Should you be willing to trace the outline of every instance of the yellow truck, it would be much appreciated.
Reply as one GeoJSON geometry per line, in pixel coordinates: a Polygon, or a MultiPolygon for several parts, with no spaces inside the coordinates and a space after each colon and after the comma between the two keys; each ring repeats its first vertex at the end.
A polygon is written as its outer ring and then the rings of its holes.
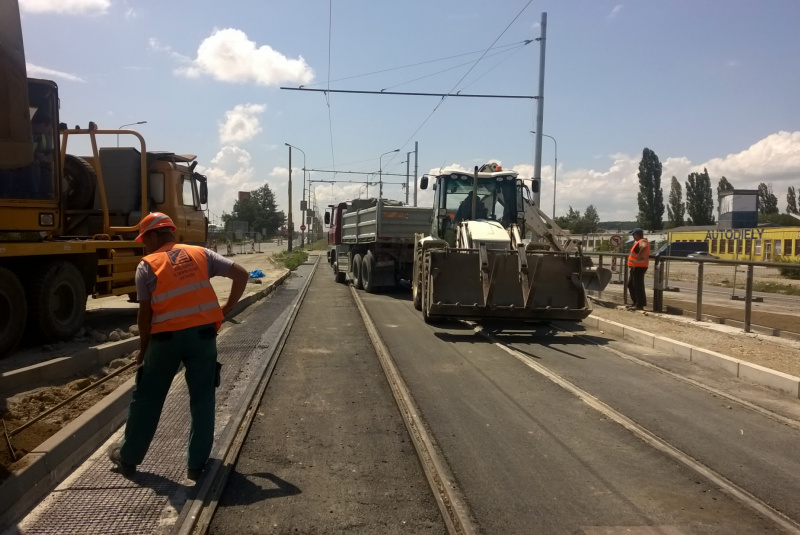
{"type": "Polygon", "coordinates": [[[52,81],[27,78],[26,74],[18,2],[0,2],[0,174],[0,357],[14,350],[26,330],[39,341],[69,340],[83,325],[87,298],[134,294],[134,271],[145,250],[134,240],[142,215],[156,210],[168,214],[176,224],[178,240],[186,243],[206,244],[208,219],[204,210],[208,198],[206,178],[195,171],[195,156],[147,151],[143,137],[132,130],[103,130],[90,122],[86,128],[68,128],[59,121],[58,86],[52,81]],[[83,138],[81,145],[92,147],[90,156],[68,155],[68,141],[83,138]],[[103,140],[113,145],[122,133],[125,140],[136,139],[138,147],[104,146],[103,140]]]}

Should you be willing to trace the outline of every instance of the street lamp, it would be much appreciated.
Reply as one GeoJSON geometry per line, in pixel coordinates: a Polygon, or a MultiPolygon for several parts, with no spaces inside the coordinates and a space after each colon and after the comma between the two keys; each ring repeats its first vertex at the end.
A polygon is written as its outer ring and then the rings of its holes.
{"type": "MultiPolygon", "coordinates": [[[[555,145],[555,157],[554,178],[553,201],[553,220],[556,216],[556,194],[557,172],[557,142],[555,138],[551,136],[545,134],[541,134],[542,136],[547,137],[553,140],[555,145]]],[[[536,133],[535,131],[531,131],[532,135],[536,133]]]]}
{"type": "Polygon", "coordinates": [[[393,153],[399,152],[400,149],[395,149],[393,150],[392,150],[382,154],[379,159],[379,202],[382,197],[382,157],[385,155],[393,153]]]}
{"type": "MultiPolygon", "coordinates": [[[[305,203],[305,183],[306,161],[306,156],[303,150],[290,144],[286,143],[284,144],[290,147],[290,154],[292,148],[298,150],[302,153],[304,158],[303,171],[303,185],[301,207],[301,226],[305,226],[305,211],[304,207],[305,203]]],[[[302,249],[304,240],[304,232],[301,228],[301,238],[300,245],[302,249]]],[[[290,171],[291,174],[291,168],[290,171]]]]}
{"type": "MultiPolygon", "coordinates": [[[[145,124],[148,122],[146,121],[140,121],[136,122],[127,124],[124,124],[117,128],[120,130],[125,127],[135,125],[145,124]]],[[[117,147],[119,147],[119,134],[117,134],[117,147]]]]}

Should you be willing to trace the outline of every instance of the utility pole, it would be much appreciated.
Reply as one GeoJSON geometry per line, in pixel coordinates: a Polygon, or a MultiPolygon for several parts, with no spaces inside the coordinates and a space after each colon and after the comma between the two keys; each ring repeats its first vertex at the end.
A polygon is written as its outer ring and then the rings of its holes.
{"type": "Polygon", "coordinates": [[[414,178],[414,206],[417,207],[417,188],[418,166],[418,142],[415,141],[415,155],[414,178]]]}
{"type": "Polygon", "coordinates": [[[541,36],[538,40],[540,44],[539,79],[537,102],[537,112],[535,142],[533,188],[532,186],[533,202],[540,208],[541,182],[541,156],[543,121],[544,89],[545,58],[547,14],[544,11],[541,16],[541,36]]]}
{"type": "Polygon", "coordinates": [[[406,173],[406,197],[405,204],[408,205],[409,203],[409,191],[410,185],[409,181],[410,167],[410,156],[413,152],[407,152],[406,162],[407,166],[406,173]]]}
{"type": "Polygon", "coordinates": [[[289,148],[289,169],[288,192],[288,213],[287,224],[288,228],[287,231],[288,237],[287,249],[290,253],[292,250],[292,236],[293,232],[292,211],[292,146],[287,143],[285,143],[289,148]]]}

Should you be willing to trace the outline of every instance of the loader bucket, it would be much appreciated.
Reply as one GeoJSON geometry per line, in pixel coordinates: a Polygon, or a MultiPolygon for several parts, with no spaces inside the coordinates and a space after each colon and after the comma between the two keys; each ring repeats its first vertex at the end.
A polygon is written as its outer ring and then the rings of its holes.
{"type": "Polygon", "coordinates": [[[582,284],[586,290],[595,291],[599,292],[604,290],[610,281],[613,273],[607,268],[598,267],[596,268],[592,268],[584,269],[581,275],[582,284]]]}
{"type": "Polygon", "coordinates": [[[428,315],[475,319],[568,320],[580,320],[591,314],[591,307],[581,280],[581,262],[578,257],[511,250],[485,251],[483,263],[481,252],[474,250],[432,250],[425,253],[429,260],[431,283],[426,296],[428,315]]]}

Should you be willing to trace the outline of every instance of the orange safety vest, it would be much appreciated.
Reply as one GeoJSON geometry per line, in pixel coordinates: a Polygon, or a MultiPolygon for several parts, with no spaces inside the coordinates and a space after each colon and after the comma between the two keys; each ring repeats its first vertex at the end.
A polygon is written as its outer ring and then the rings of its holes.
{"type": "Polygon", "coordinates": [[[649,242],[644,237],[634,243],[629,254],[627,265],[630,267],[643,267],[647,268],[649,266],[650,246],[649,242]],[[642,245],[639,250],[638,255],[635,251],[636,246],[641,243],[642,245]]]}
{"type": "Polygon", "coordinates": [[[215,323],[218,329],[224,319],[217,297],[209,281],[207,260],[205,250],[201,247],[178,244],[169,244],[142,259],[149,264],[157,278],[156,288],[151,297],[151,307],[153,312],[151,333],[175,331],[197,326],[215,323]]]}

